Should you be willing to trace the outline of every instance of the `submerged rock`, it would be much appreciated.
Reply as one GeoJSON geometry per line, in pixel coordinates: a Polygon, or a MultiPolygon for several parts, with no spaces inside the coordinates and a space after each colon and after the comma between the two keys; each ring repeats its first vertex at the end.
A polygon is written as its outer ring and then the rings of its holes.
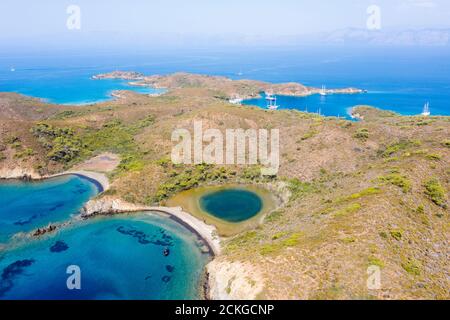
{"type": "Polygon", "coordinates": [[[61,241],[57,241],[51,248],[50,246],[50,251],[55,253],[62,252],[68,250],[69,247],[65,242],[61,241]]]}
{"type": "Polygon", "coordinates": [[[14,285],[13,280],[14,277],[23,273],[26,268],[32,265],[35,261],[34,259],[27,259],[23,260],[19,260],[7,266],[3,271],[1,276],[0,287],[0,297],[4,295],[7,291],[11,290],[14,285]]]}
{"type": "Polygon", "coordinates": [[[170,265],[166,265],[166,269],[169,273],[173,273],[175,269],[175,267],[170,265]]]}

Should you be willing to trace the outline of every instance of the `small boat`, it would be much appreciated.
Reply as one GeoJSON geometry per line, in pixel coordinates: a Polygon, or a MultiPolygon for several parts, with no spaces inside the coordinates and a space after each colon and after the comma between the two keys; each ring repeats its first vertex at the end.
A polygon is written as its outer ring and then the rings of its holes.
{"type": "Polygon", "coordinates": [[[272,93],[266,92],[265,92],[265,99],[269,101],[273,101],[277,99],[275,97],[272,93]]]}
{"type": "Polygon", "coordinates": [[[241,105],[243,101],[244,100],[238,97],[236,97],[231,99],[230,98],[229,103],[237,105],[241,105]]]}
{"type": "Polygon", "coordinates": [[[422,116],[430,116],[431,114],[429,106],[429,102],[427,102],[424,106],[422,114],[422,116]]]}
{"type": "Polygon", "coordinates": [[[265,95],[266,95],[267,107],[267,108],[271,110],[275,110],[279,108],[280,107],[276,104],[277,100],[277,99],[273,94],[266,92],[265,95]]]}
{"type": "Polygon", "coordinates": [[[14,67],[11,67],[10,70],[11,72],[15,72],[16,71],[14,67]]]}
{"type": "Polygon", "coordinates": [[[166,257],[170,255],[170,250],[167,248],[165,248],[163,252],[163,255],[166,257]]]}

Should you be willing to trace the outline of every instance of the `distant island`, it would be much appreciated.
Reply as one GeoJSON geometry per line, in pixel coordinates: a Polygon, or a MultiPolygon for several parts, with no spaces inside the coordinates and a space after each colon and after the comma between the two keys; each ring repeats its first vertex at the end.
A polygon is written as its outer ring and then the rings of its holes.
{"type": "Polygon", "coordinates": [[[350,88],[331,89],[317,88],[305,86],[299,83],[292,82],[292,83],[273,84],[265,82],[253,80],[232,80],[228,78],[216,76],[210,76],[186,73],[177,73],[169,75],[155,75],[147,76],[138,72],[122,71],[114,71],[114,72],[96,75],[91,77],[96,80],[109,79],[117,79],[130,80],[129,84],[135,86],[147,86],[160,89],[168,89],[170,90],[184,88],[214,88],[223,92],[230,98],[240,97],[242,99],[248,99],[258,97],[261,92],[269,92],[275,95],[281,95],[303,97],[315,94],[358,94],[366,92],[361,89],[349,87],[350,88]]]}

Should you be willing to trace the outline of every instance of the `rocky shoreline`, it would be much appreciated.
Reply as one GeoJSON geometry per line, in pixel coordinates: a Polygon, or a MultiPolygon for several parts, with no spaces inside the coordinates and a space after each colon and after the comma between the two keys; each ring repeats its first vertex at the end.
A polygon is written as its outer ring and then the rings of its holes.
{"type": "MultiPolygon", "coordinates": [[[[81,210],[79,218],[88,219],[101,215],[107,215],[124,214],[138,212],[145,212],[150,215],[157,214],[167,217],[181,224],[197,235],[205,245],[212,259],[205,268],[204,280],[199,286],[205,299],[216,300],[241,299],[255,299],[262,290],[263,283],[261,274],[255,271],[254,267],[249,265],[243,265],[238,262],[230,262],[223,259],[219,261],[216,259],[221,258],[221,240],[214,226],[208,225],[189,214],[183,211],[181,207],[170,208],[166,207],[154,207],[132,204],[111,196],[106,196],[88,201],[81,210]]],[[[109,187],[109,182],[106,176],[99,173],[83,171],[66,172],[50,176],[42,176],[30,170],[17,169],[6,172],[0,170],[0,179],[19,179],[25,181],[38,181],[68,175],[79,175],[97,181],[106,191],[109,187]]],[[[68,224],[50,224],[46,227],[35,230],[29,233],[29,237],[39,237],[55,232],[68,224]]]]}
{"type": "Polygon", "coordinates": [[[165,76],[155,75],[145,75],[137,72],[121,71],[113,71],[115,72],[106,73],[93,76],[92,78],[97,80],[106,79],[120,79],[130,81],[129,85],[171,90],[187,87],[204,87],[206,88],[213,87],[221,89],[228,95],[230,99],[238,96],[244,99],[259,97],[261,92],[271,92],[272,94],[279,95],[299,97],[304,97],[316,94],[324,94],[328,95],[337,94],[358,94],[365,93],[366,90],[350,87],[337,89],[324,89],[306,86],[299,83],[287,83],[275,84],[253,80],[242,80],[232,81],[226,77],[209,76],[185,73],[177,73],[165,76]]]}

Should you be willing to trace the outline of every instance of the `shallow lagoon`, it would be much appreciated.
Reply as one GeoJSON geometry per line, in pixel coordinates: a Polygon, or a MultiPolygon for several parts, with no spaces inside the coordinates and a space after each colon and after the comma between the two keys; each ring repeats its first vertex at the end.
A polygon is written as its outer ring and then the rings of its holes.
{"type": "Polygon", "coordinates": [[[226,190],[220,190],[211,194],[207,194],[200,198],[200,207],[206,212],[226,221],[235,223],[244,221],[250,219],[259,213],[262,209],[263,205],[262,200],[256,193],[245,190],[231,189],[226,190]]]}
{"type": "Polygon", "coordinates": [[[209,224],[216,226],[220,235],[225,236],[231,236],[256,227],[268,213],[275,209],[277,200],[271,192],[263,188],[257,186],[241,185],[226,185],[222,186],[207,186],[189,190],[179,193],[167,201],[167,206],[172,207],[180,206],[186,211],[209,224]]]}

